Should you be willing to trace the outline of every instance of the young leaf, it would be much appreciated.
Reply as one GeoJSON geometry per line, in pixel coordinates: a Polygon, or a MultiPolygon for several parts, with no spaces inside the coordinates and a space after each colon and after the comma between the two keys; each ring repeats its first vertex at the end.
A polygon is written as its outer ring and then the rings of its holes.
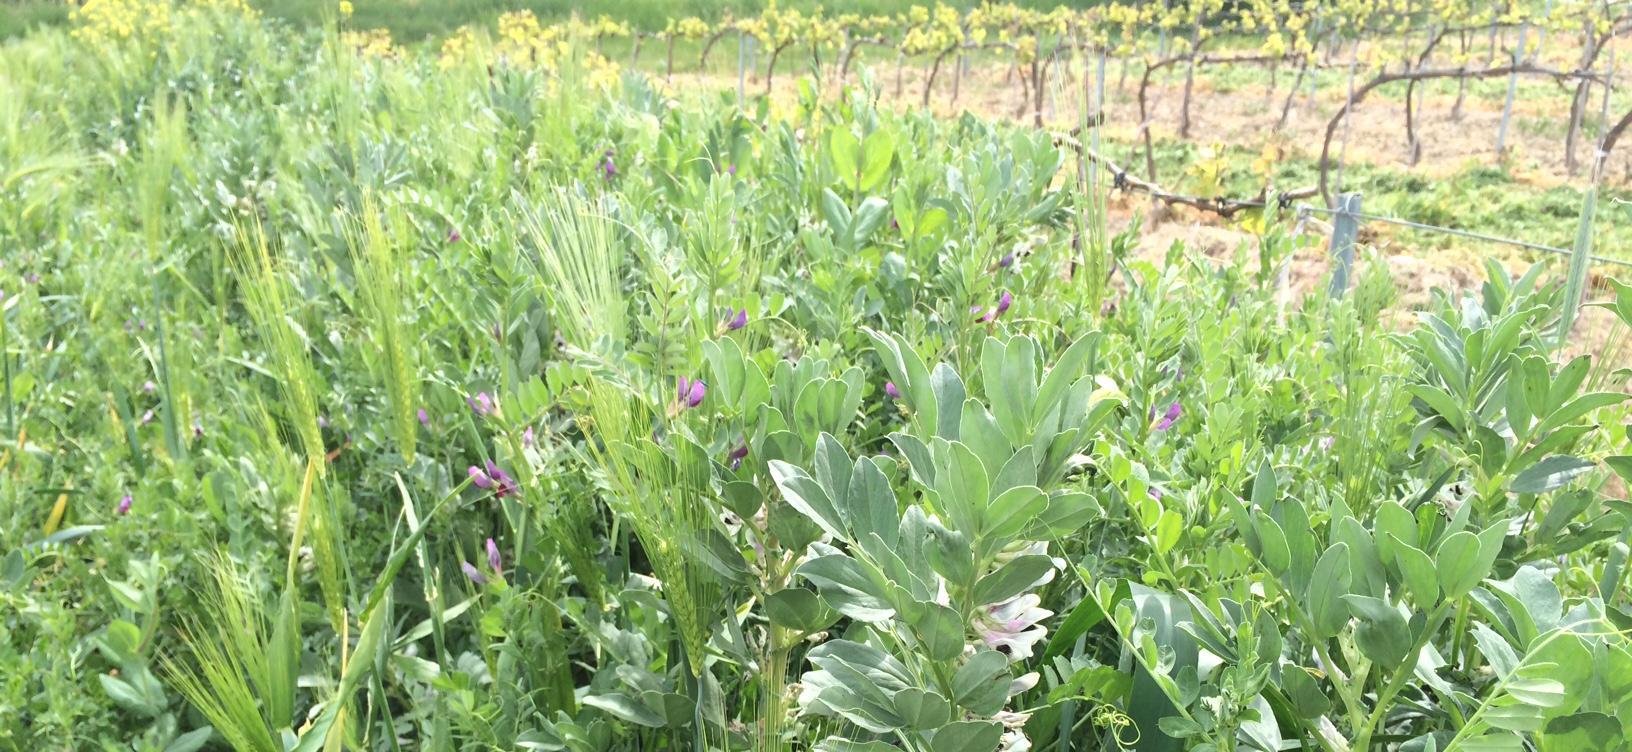
{"type": "Polygon", "coordinates": [[[1478,536],[1465,530],[1450,536],[1443,541],[1436,552],[1440,587],[1447,599],[1454,600],[1465,595],[1489,574],[1489,567],[1482,568],[1481,544],[1478,536]]]}
{"type": "Polygon", "coordinates": [[[1433,560],[1424,552],[1395,538],[1393,542],[1395,558],[1402,575],[1406,588],[1419,608],[1427,609],[1436,604],[1440,594],[1440,586],[1437,578],[1433,560]]]}
{"type": "Polygon", "coordinates": [[[1003,602],[1027,590],[1052,571],[1052,559],[1043,555],[1024,555],[1011,560],[992,573],[982,577],[976,585],[972,596],[974,605],[981,606],[1003,602]]]}
{"type": "Polygon", "coordinates": [[[891,618],[896,613],[876,583],[859,562],[841,554],[831,554],[810,559],[796,569],[795,574],[803,577],[817,586],[823,598],[835,609],[850,618],[869,623],[879,622],[891,618]]]}
{"type": "Polygon", "coordinates": [[[844,523],[833,502],[821,486],[802,469],[779,460],[768,462],[768,469],[786,501],[794,508],[821,527],[824,532],[838,540],[847,540],[844,523]]]}
{"type": "Polygon", "coordinates": [[[1352,575],[1350,548],[1346,543],[1338,542],[1329,547],[1316,563],[1309,585],[1307,606],[1314,631],[1311,636],[1316,639],[1326,639],[1336,635],[1347,624],[1350,617],[1348,610],[1342,599],[1349,591],[1352,575]]]}
{"type": "Polygon", "coordinates": [[[931,752],[992,752],[996,750],[1001,739],[1002,726],[994,722],[986,721],[961,721],[943,727],[935,732],[930,745],[931,752]]]}
{"type": "Polygon", "coordinates": [[[1544,493],[1565,486],[1575,478],[1587,472],[1596,466],[1592,461],[1572,456],[1554,455],[1545,458],[1520,472],[1510,483],[1509,490],[1515,493],[1544,493]]]}
{"type": "Polygon", "coordinates": [[[954,699],[959,706],[976,715],[985,716],[996,713],[1006,700],[1010,676],[1008,657],[997,651],[988,649],[980,649],[955,674],[953,678],[954,699]]]}
{"type": "Polygon", "coordinates": [[[1395,607],[1380,599],[1355,595],[1346,595],[1343,599],[1350,611],[1360,621],[1355,630],[1356,643],[1363,654],[1387,672],[1395,671],[1407,659],[1412,643],[1411,633],[1407,622],[1395,607]]]}
{"type": "Polygon", "coordinates": [[[1414,546],[1418,542],[1416,520],[1403,506],[1393,501],[1387,501],[1378,506],[1374,523],[1374,536],[1380,560],[1386,566],[1392,566],[1395,562],[1394,539],[1414,546]]]}

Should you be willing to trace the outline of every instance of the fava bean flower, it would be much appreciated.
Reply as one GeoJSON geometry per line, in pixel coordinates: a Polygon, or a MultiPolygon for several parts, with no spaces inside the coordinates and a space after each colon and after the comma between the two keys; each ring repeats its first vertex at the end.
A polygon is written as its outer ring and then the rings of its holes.
{"type": "Polygon", "coordinates": [[[990,607],[976,616],[977,630],[987,646],[1007,654],[1011,661],[1022,661],[1031,657],[1035,645],[1046,637],[1046,629],[1039,623],[1054,613],[1040,607],[1040,597],[1033,593],[1027,593],[990,607]]]}
{"type": "Polygon", "coordinates": [[[466,561],[462,561],[460,566],[462,571],[471,582],[479,586],[486,585],[489,579],[479,570],[473,565],[466,561]]]}
{"type": "Polygon", "coordinates": [[[742,444],[732,450],[728,456],[729,463],[732,470],[735,471],[739,469],[743,459],[749,454],[749,449],[745,441],[742,444]]]}

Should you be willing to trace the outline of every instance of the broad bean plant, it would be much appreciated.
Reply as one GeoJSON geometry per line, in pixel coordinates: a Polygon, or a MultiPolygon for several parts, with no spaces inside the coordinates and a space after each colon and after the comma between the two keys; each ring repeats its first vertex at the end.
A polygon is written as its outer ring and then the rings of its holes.
{"type": "Polygon", "coordinates": [[[1234,253],[1145,245],[1143,212],[1048,132],[884,109],[868,75],[831,97],[807,81],[793,101],[663,89],[638,75],[611,75],[578,40],[556,38],[533,59],[445,60],[425,51],[360,56],[338,28],[298,31],[225,4],[188,4],[144,34],[93,41],[48,29],[0,47],[0,592],[0,750],[819,750],[823,752],[1624,750],[1632,731],[1632,596],[1627,591],[1632,450],[1623,364],[1632,288],[1610,283],[1578,318],[1558,266],[1486,266],[1483,282],[1408,306],[1381,261],[1362,254],[1350,290],[1282,285],[1282,268],[1318,250],[1285,216],[1255,215],[1234,253]],[[1612,332],[1602,345],[1560,326],[1588,316],[1612,332]]]}

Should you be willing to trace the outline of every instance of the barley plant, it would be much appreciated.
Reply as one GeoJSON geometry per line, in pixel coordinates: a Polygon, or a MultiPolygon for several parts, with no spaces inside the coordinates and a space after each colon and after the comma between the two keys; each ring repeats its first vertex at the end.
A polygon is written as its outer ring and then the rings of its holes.
{"type": "MultiPolygon", "coordinates": [[[[1626,750],[1632,734],[1632,516],[1625,343],[1632,288],[1565,262],[1491,263],[1428,295],[1401,289],[1363,235],[1353,285],[1333,296],[1310,225],[1261,182],[1262,203],[1215,221],[1241,244],[1210,252],[1146,235],[1163,221],[1111,166],[1124,134],[1091,112],[1119,100],[1098,53],[1160,34],[1201,39],[1199,19],[1263,19],[1300,44],[1301,4],[1215,3],[1162,27],[1156,10],[922,7],[834,22],[804,3],[670,24],[667,37],[638,37],[616,16],[548,22],[520,10],[425,41],[393,38],[343,1],[314,25],[267,17],[236,0],[88,0],[63,21],[0,45],[0,750],[437,750],[963,752],[1043,750],[1425,752],[1626,750]],[[886,106],[900,63],[844,57],[894,28],[948,85],[974,97],[963,64],[1011,66],[1034,103],[1077,104],[1074,133],[886,106]],[[764,53],[742,88],[674,68],[740,36],[764,53]]],[[[1333,34],[1361,34],[1370,3],[1321,3],[1333,34]]],[[[1607,186],[1581,236],[1623,215],[1607,186]]],[[[1466,3],[1413,11],[1476,25],[1466,3]]],[[[1335,66],[1310,49],[1310,76],[1335,66]]]]}

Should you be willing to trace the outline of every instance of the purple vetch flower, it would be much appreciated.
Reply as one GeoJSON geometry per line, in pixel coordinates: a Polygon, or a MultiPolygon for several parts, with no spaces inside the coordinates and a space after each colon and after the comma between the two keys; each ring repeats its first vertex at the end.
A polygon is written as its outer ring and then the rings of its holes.
{"type": "Polygon", "coordinates": [[[1180,402],[1175,401],[1169,405],[1162,418],[1154,425],[1152,430],[1157,431],[1165,431],[1172,427],[1182,414],[1182,406],[1180,402]]]}
{"type": "Polygon", "coordinates": [[[499,499],[517,492],[516,481],[491,460],[487,460],[486,465],[487,473],[493,481],[495,494],[499,499]]]}
{"type": "Polygon", "coordinates": [[[733,471],[740,469],[742,461],[749,453],[749,448],[745,440],[744,442],[730,452],[728,458],[730,466],[733,471]]]}
{"type": "Polygon", "coordinates": [[[992,605],[976,616],[976,629],[988,647],[1005,653],[1011,661],[1021,661],[1031,658],[1034,648],[1046,635],[1047,630],[1039,624],[1054,613],[1040,607],[1040,598],[1034,593],[1026,593],[1004,602],[992,605]]]}
{"type": "Polygon", "coordinates": [[[461,241],[462,237],[458,230],[455,228],[450,228],[447,238],[447,243],[454,244],[461,241]]]}
{"type": "Polygon", "coordinates": [[[418,420],[422,426],[429,427],[430,425],[430,418],[426,409],[420,408],[417,413],[418,420]]]}
{"type": "Polygon", "coordinates": [[[995,321],[1011,307],[1013,300],[1012,294],[1005,290],[1001,295],[997,304],[988,310],[980,306],[971,306],[970,313],[976,317],[976,321],[980,323],[990,323],[995,321]],[[983,310],[987,311],[984,315],[980,315],[983,310]]]}
{"type": "Polygon", "coordinates": [[[31,272],[25,277],[25,281],[29,284],[36,284],[40,282],[41,278],[38,273],[31,272]]]}
{"type": "Polygon", "coordinates": [[[700,406],[706,395],[706,383],[700,379],[692,380],[681,376],[677,382],[676,405],[678,409],[694,408],[700,406]]]}
{"type": "Polygon", "coordinates": [[[731,331],[739,330],[745,327],[748,322],[748,317],[746,308],[740,310],[728,309],[727,317],[724,325],[726,330],[731,331]]]}
{"type": "Polygon", "coordinates": [[[534,447],[536,441],[533,427],[529,425],[525,429],[522,436],[522,443],[524,447],[529,449],[534,447]]]}
{"type": "Polygon", "coordinates": [[[140,425],[146,425],[152,422],[155,416],[154,412],[152,409],[145,411],[140,420],[140,425]]]}
{"type": "Polygon", "coordinates": [[[205,434],[201,421],[195,419],[193,426],[193,432],[195,439],[202,439],[205,434]]]}
{"type": "Polygon", "coordinates": [[[317,423],[320,429],[325,429],[329,428],[329,422],[326,416],[320,414],[317,418],[317,423]]]}
{"type": "Polygon", "coordinates": [[[482,586],[488,584],[488,578],[483,574],[473,565],[466,561],[461,561],[461,570],[470,581],[475,585],[482,586]]]}
{"type": "Polygon", "coordinates": [[[141,388],[142,392],[146,394],[152,394],[156,391],[157,387],[156,383],[150,380],[144,382],[141,388]]]}
{"type": "Polygon", "coordinates": [[[485,392],[480,392],[473,397],[467,399],[467,403],[473,411],[479,416],[487,416],[492,415],[498,412],[498,405],[496,399],[492,398],[485,392]]]}
{"type": "Polygon", "coordinates": [[[492,460],[486,460],[485,469],[472,465],[467,469],[467,473],[476,487],[485,490],[492,490],[497,498],[501,499],[516,492],[517,488],[513,479],[492,460]]]}
{"type": "Polygon", "coordinates": [[[492,570],[497,573],[502,573],[502,559],[498,548],[493,538],[489,536],[485,542],[485,546],[489,564],[492,570]]]}
{"type": "Polygon", "coordinates": [[[894,383],[887,381],[884,386],[885,393],[892,399],[898,400],[902,399],[901,393],[894,383]]]}
{"type": "Polygon", "coordinates": [[[998,268],[1007,268],[1011,266],[1015,259],[1015,254],[1011,252],[1002,257],[997,263],[998,268]]]}
{"type": "Polygon", "coordinates": [[[725,171],[728,175],[735,176],[737,170],[737,166],[733,163],[727,165],[725,171]]]}
{"type": "Polygon", "coordinates": [[[120,516],[124,516],[128,514],[133,504],[133,498],[130,494],[126,494],[119,501],[116,508],[116,514],[120,516]]]}
{"type": "Polygon", "coordinates": [[[603,174],[602,176],[604,180],[610,180],[615,177],[618,173],[614,160],[614,151],[609,149],[604,152],[602,161],[598,167],[603,174]]]}
{"type": "Polygon", "coordinates": [[[1335,442],[1335,436],[1331,435],[1328,435],[1321,438],[1319,442],[1320,449],[1323,451],[1330,451],[1335,442]]]}

